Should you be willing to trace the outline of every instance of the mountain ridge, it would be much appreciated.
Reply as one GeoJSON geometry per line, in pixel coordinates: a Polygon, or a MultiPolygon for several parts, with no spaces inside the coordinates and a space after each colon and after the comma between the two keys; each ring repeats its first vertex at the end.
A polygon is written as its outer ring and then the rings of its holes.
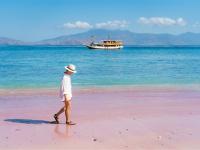
{"type": "Polygon", "coordinates": [[[108,39],[117,40],[121,40],[123,41],[125,45],[146,46],[176,46],[193,45],[195,46],[200,45],[200,33],[197,33],[187,32],[176,35],[167,33],[140,33],[132,32],[128,30],[115,30],[97,29],[93,29],[88,31],[76,34],[59,36],[54,38],[46,39],[36,42],[25,42],[18,40],[8,38],[0,37],[0,45],[47,45],[51,46],[55,45],[59,46],[59,45],[63,46],[72,45],[83,45],[88,44],[92,41],[98,41],[108,39]]]}
{"type": "Polygon", "coordinates": [[[0,45],[24,45],[25,43],[25,42],[18,40],[10,38],[4,37],[0,37],[0,45]]]}

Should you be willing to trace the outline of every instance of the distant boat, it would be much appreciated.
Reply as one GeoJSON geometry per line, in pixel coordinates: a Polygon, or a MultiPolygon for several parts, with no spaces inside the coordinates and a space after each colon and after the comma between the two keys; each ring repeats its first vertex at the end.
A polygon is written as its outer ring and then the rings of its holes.
{"type": "Polygon", "coordinates": [[[88,45],[85,45],[90,49],[107,49],[105,50],[119,49],[123,48],[123,42],[122,41],[112,40],[105,40],[100,43],[95,43],[93,42],[88,45]]]}

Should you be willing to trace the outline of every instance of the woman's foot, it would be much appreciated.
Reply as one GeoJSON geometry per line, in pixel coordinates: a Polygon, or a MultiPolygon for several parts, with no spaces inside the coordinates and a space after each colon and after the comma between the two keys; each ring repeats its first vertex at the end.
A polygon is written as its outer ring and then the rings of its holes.
{"type": "Polygon", "coordinates": [[[58,118],[57,114],[54,114],[54,118],[57,124],[59,124],[58,118]]]}
{"type": "Polygon", "coordinates": [[[65,123],[68,125],[75,125],[77,124],[71,121],[70,121],[65,123]]]}

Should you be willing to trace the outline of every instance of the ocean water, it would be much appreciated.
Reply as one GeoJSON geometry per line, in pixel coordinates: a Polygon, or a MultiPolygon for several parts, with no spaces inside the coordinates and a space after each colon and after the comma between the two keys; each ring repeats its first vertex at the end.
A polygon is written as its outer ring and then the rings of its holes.
{"type": "Polygon", "coordinates": [[[0,46],[0,89],[15,88],[51,88],[58,87],[64,71],[64,66],[70,63],[77,65],[77,74],[73,75],[73,86],[98,86],[131,85],[161,85],[165,84],[176,85],[200,84],[200,48],[142,48],[126,47],[123,49],[114,51],[98,50],[90,50],[84,47],[73,47],[39,46],[0,46]]]}

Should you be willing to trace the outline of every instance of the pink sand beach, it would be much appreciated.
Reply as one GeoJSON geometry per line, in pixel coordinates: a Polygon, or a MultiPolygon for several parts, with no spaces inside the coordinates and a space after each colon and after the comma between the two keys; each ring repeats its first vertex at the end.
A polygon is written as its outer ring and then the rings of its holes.
{"type": "Polygon", "coordinates": [[[50,124],[49,121],[53,121],[53,115],[62,105],[57,95],[57,89],[15,90],[11,92],[7,90],[0,90],[0,150],[6,150],[16,149],[19,150],[51,150],[55,149],[60,150],[72,149],[80,150],[84,149],[91,150],[122,150],[120,149],[135,150],[199,150],[200,146],[199,142],[200,136],[200,89],[195,87],[190,88],[176,87],[129,87],[127,88],[119,87],[117,88],[99,88],[75,89],[74,96],[72,102],[72,119],[78,124],[74,126],[65,126],[64,113],[60,119],[62,124],[50,124]]]}

